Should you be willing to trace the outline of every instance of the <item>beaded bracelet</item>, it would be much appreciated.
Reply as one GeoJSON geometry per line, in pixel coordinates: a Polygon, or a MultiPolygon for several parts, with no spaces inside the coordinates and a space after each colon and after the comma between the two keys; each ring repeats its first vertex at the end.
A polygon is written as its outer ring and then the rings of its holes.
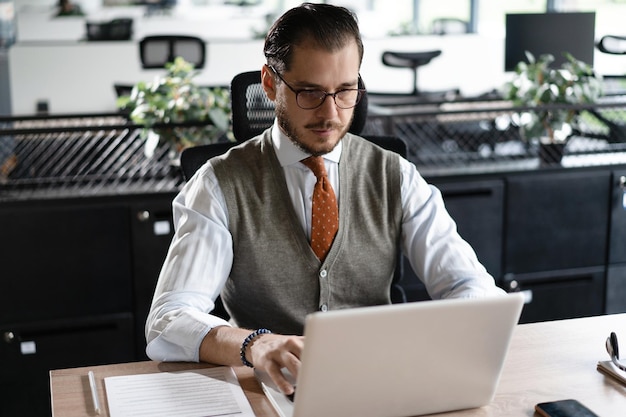
{"type": "Polygon", "coordinates": [[[247,360],[245,355],[245,351],[247,347],[252,341],[255,338],[263,334],[268,334],[272,333],[269,329],[261,328],[256,330],[247,336],[243,342],[240,351],[240,355],[242,363],[246,366],[252,368],[254,367],[252,363],[247,360]]]}

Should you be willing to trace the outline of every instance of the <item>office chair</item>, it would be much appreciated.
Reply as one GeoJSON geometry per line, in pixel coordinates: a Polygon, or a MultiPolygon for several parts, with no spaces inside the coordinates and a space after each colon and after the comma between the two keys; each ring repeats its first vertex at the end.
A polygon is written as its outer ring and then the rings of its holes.
{"type": "Polygon", "coordinates": [[[133,29],[133,18],[119,18],[106,22],[85,22],[87,41],[123,41],[132,39],[133,29]]]}
{"type": "Polygon", "coordinates": [[[626,36],[604,35],[596,45],[599,50],[604,53],[618,55],[626,55],[626,36]]]}
{"type": "Polygon", "coordinates": [[[398,68],[406,68],[412,70],[413,78],[412,91],[408,93],[387,93],[383,92],[369,93],[372,102],[381,105],[407,105],[421,103],[434,103],[438,102],[449,101],[460,95],[460,89],[452,89],[440,91],[424,91],[419,89],[418,85],[418,69],[423,66],[428,64],[435,58],[441,55],[441,50],[431,50],[433,51],[412,52],[384,51],[381,58],[384,65],[389,67],[398,68]]]}
{"type": "MultiPolygon", "coordinates": [[[[181,154],[180,160],[180,164],[184,180],[188,181],[201,166],[211,158],[223,154],[239,142],[222,142],[195,146],[184,149],[181,154]]],[[[402,252],[398,251],[396,267],[390,293],[391,299],[393,303],[403,303],[407,301],[406,294],[401,284],[403,276],[404,262],[404,258],[402,252]]],[[[377,145],[406,157],[407,153],[407,145],[401,138],[389,136],[363,136],[377,145]]],[[[226,310],[220,297],[218,297],[215,303],[215,307],[212,313],[227,320],[230,318],[226,310]]]]}
{"type": "MultiPolygon", "coordinates": [[[[609,111],[604,111],[600,109],[590,109],[589,112],[595,116],[609,128],[607,139],[609,143],[619,143],[626,142],[626,125],[623,121],[623,117],[622,112],[617,113],[609,111]]],[[[614,55],[626,55],[626,36],[604,35],[596,44],[596,48],[603,53],[614,55]]],[[[616,96],[620,97],[626,94],[626,90],[624,87],[626,84],[626,75],[622,74],[617,74],[613,75],[605,74],[603,78],[605,90],[604,96],[616,96]]]]}
{"type": "Polygon", "coordinates": [[[192,36],[176,35],[156,35],[154,36],[147,36],[142,39],[139,44],[142,68],[146,69],[165,68],[166,63],[173,62],[176,57],[180,56],[188,62],[194,65],[194,69],[200,69],[204,67],[206,58],[206,42],[200,38],[192,36]]]}
{"type": "MultiPolygon", "coordinates": [[[[275,116],[274,104],[266,95],[261,84],[261,70],[241,73],[235,76],[231,82],[231,97],[233,133],[237,141],[244,141],[259,134],[272,125],[275,116]]],[[[368,102],[366,93],[355,108],[355,114],[349,132],[359,135],[366,123],[368,102]]],[[[359,88],[365,88],[362,80],[359,80],[359,88]]]]}
{"type": "Polygon", "coordinates": [[[456,18],[437,18],[432,21],[431,26],[431,33],[439,35],[456,34],[464,34],[469,32],[469,23],[464,20],[456,18]]]}
{"type": "MultiPolygon", "coordinates": [[[[233,133],[238,142],[247,140],[261,133],[273,124],[275,115],[273,102],[266,97],[261,85],[261,71],[251,71],[236,75],[231,82],[231,98],[233,133]]],[[[226,142],[198,146],[185,149],[181,155],[181,167],[185,180],[189,179],[197,169],[212,157],[225,152],[238,143],[226,142]]],[[[407,143],[399,137],[389,136],[375,136],[361,135],[366,139],[385,149],[392,151],[406,158],[408,153],[407,143]]],[[[390,291],[392,302],[399,303],[407,301],[406,295],[401,283],[403,276],[404,257],[399,250],[392,285],[390,291]]],[[[365,124],[367,111],[367,100],[365,95],[355,110],[355,116],[350,129],[351,133],[360,134],[365,124]]],[[[360,80],[360,85],[365,85],[360,80]]]]}
{"type": "MultiPolygon", "coordinates": [[[[180,165],[184,180],[188,181],[201,166],[211,158],[222,154],[232,147],[238,144],[237,142],[220,142],[185,148],[182,152],[180,158],[180,165]]],[[[224,306],[220,296],[219,295],[215,301],[215,307],[211,313],[226,320],[231,319],[224,306]]]]}
{"type": "Polygon", "coordinates": [[[440,50],[432,50],[434,51],[416,52],[403,52],[385,51],[382,55],[382,61],[384,65],[397,68],[408,68],[412,70],[413,74],[413,95],[417,96],[421,93],[418,87],[418,79],[417,75],[419,67],[426,65],[432,61],[435,58],[441,55],[442,51],[440,50]]]}
{"type": "Polygon", "coordinates": [[[184,180],[188,181],[199,168],[211,158],[222,154],[229,150],[232,147],[238,144],[238,142],[220,142],[185,148],[182,152],[180,158],[180,165],[184,180]]]}

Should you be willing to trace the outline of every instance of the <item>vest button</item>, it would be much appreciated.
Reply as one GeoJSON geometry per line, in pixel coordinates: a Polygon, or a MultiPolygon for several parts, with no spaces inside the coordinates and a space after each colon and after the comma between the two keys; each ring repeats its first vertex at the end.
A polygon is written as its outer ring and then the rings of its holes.
{"type": "Polygon", "coordinates": [[[322,312],[326,312],[328,310],[328,306],[326,304],[322,304],[320,307],[320,309],[322,312]]]}
{"type": "Polygon", "coordinates": [[[322,278],[326,278],[327,276],[327,271],[328,270],[324,269],[320,271],[319,276],[322,278]]]}

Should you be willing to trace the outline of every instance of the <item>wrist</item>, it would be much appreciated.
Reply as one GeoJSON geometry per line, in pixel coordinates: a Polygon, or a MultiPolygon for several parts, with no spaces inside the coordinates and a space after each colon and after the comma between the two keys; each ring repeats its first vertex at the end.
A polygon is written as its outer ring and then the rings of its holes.
{"type": "Polygon", "coordinates": [[[258,337],[264,334],[271,334],[270,330],[264,328],[260,328],[249,334],[244,340],[241,346],[240,353],[240,357],[243,365],[253,368],[255,366],[246,358],[246,350],[251,343],[258,337]]]}

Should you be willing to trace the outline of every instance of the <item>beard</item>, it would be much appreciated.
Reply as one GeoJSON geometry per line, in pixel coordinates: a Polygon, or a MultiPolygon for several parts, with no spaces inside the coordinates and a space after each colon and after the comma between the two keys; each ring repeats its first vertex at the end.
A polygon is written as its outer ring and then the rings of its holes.
{"type": "Polygon", "coordinates": [[[320,156],[331,152],[348,131],[352,121],[352,117],[349,124],[345,125],[324,120],[308,124],[302,128],[298,128],[292,125],[287,114],[286,106],[283,100],[277,99],[275,103],[276,116],[279,126],[295,146],[304,152],[316,156],[320,156]],[[333,129],[340,132],[338,139],[334,143],[327,140],[319,140],[314,144],[319,146],[314,147],[307,143],[302,139],[309,129],[333,129]]]}

